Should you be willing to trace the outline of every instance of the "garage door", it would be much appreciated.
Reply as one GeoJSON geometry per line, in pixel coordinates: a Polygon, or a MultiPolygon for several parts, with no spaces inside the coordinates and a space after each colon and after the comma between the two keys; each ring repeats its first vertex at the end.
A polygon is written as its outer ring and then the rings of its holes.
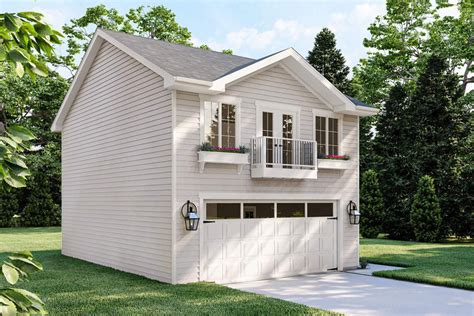
{"type": "Polygon", "coordinates": [[[266,203],[244,202],[205,202],[205,217],[203,228],[202,279],[221,283],[254,280],[321,272],[337,267],[336,252],[336,234],[337,221],[334,217],[334,202],[278,202],[266,203]]]}

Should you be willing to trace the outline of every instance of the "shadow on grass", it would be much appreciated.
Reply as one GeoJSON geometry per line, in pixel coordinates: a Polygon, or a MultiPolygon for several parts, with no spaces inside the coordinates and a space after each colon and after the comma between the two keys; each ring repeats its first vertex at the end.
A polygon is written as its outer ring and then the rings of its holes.
{"type": "Polygon", "coordinates": [[[404,267],[408,269],[375,272],[374,275],[392,278],[457,288],[474,290],[474,265],[473,261],[474,255],[474,248],[472,244],[459,243],[437,244],[384,240],[364,240],[363,245],[367,247],[375,247],[366,251],[370,254],[362,258],[373,263],[383,264],[404,267]]]}
{"type": "MultiPolygon", "coordinates": [[[[232,289],[211,283],[197,283],[182,285],[173,285],[162,283],[132,274],[123,272],[61,255],[59,250],[34,252],[35,257],[44,264],[45,271],[33,274],[32,281],[21,284],[22,286],[39,294],[45,301],[51,314],[85,315],[96,314],[106,315],[167,314],[238,314],[246,315],[269,314],[297,314],[334,315],[329,313],[301,305],[232,289]]],[[[8,255],[4,252],[0,257],[8,255]]]]}

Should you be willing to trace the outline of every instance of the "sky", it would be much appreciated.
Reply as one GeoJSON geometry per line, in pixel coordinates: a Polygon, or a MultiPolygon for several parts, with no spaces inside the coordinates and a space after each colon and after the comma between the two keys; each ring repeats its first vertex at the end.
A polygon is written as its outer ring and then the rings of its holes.
{"type": "Polygon", "coordinates": [[[0,12],[38,11],[44,14],[47,22],[59,29],[71,19],[81,17],[87,8],[102,3],[123,13],[140,5],[164,5],[175,13],[177,22],[181,25],[188,27],[192,34],[192,40],[195,45],[207,44],[212,50],[232,49],[235,55],[258,58],[289,47],[295,48],[304,57],[313,46],[315,35],[324,27],[328,27],[336,34],[337,44],[346,58],[347,64],[353,68],[366,54],[366,49],[362,46],[363,39],[369,35],[367,28],[377,15],[383,15],[385,11],[385,0],[355,0],[257,1],[226,1],[222,0],[204,1],[175,0],[169,1],[127,0],[123,1],[61,0],[0,0],[0,12]]]}

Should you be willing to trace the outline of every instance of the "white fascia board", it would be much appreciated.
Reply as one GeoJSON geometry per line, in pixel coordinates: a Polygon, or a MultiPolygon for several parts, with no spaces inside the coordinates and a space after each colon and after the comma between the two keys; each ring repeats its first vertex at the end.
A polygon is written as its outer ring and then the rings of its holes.
{"type": "Polygon", "coordinates": [[[370,116],[378,114],[380,111],[380,109],[376,108],[369,107],[363,106],[356,106],[356,111],[358,116],[370,116]]]}
{"type": "Polygon", "coordinates": [[[292,49],[293,53],[292,57],[293,56],[303,68],[307,71],[316,79],[330,92],[332,97],[336,97],[338,102],[334,104],[335,111],[344,109],[345,110],[355,110],[355,105],[341,92],[328,80],[321,74],[310,64],[309,64],[307,60],[296,51],[292,49]]]}
{"type": "Polygon", "coordinates": [[[89,46],[81,61],[81,62],[68,91],[54,120],[51,129],[54,132],[61,132],[63,123],[76,96],[91,66],[100,47],[103,42],[103,38],[99,37],[97,31],[93,37],[89,46]]]}

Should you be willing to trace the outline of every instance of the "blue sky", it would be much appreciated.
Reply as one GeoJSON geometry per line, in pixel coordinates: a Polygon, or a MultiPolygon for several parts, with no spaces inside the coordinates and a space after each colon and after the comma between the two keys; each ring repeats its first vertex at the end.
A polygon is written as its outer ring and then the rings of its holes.
{"type": "Polygon", "coordinates": [[[362,44],[363,38],[368,35],[367,28],[377,15],[385,14],[385,0],[352,0],[274,1],[172,1],[150,1],[144,0],[128,1],[35,0],[0,0],[0,11],[10,12],[32,10],[44,13],[48,22],[58,28],[71,19],[82,16],[88,7],[103,3],[109,7],[114,7],[124,14],[129,8],[141,5],[156,5],[163,4],[174,12],[179,23],[189,28],[192,33],[194,44],[206,44],[215,50],[230,48],[235,54],[257,58],[288,47],[293,47],[305,57],[312,47],[315,34],[326,26],[336,33],[338,46],[346,57],[348,65],[353,66],[365,55],[366,50],[362,44]]]}

